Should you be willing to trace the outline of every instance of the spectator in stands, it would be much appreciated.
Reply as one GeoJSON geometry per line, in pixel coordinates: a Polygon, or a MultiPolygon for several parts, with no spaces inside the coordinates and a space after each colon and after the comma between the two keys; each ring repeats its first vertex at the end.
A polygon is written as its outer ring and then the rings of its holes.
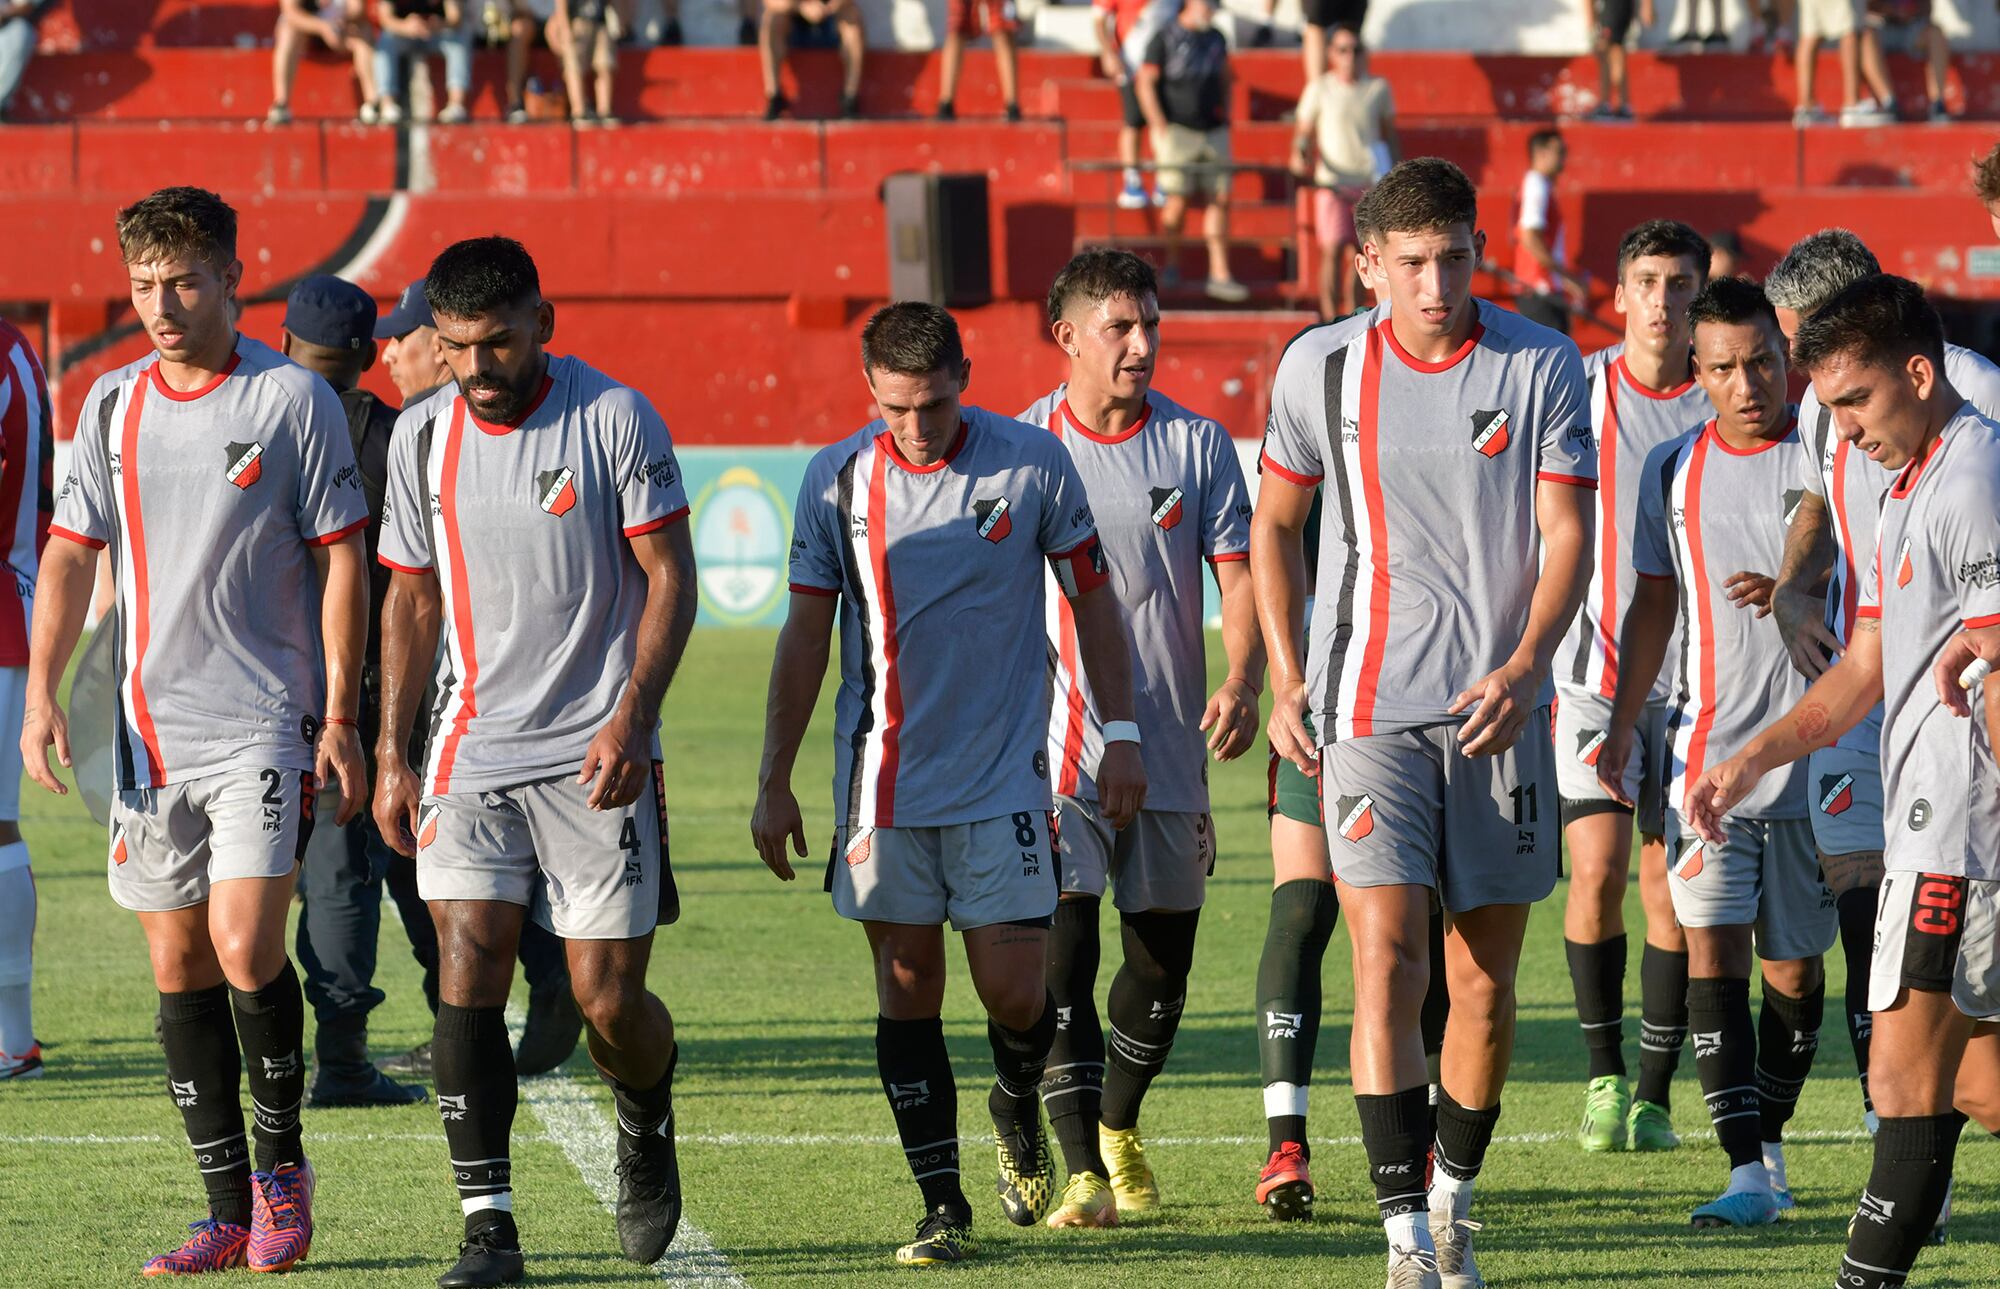
{"type": "Polygon", "coordinates": [[[1632,119],[1627,73],[1626,42],[1631,37],[1635,16],[1640,30],[1650,28],[1657,19],[1653,0],[1595,0],[1591,23],[1593,47],[1597,60],[1599,77],[1598,104],[1590,118],[1600,121],[1628,121],[1632,119]]]}
{"type": "Polygon", "coordinates": [[[472,39],[461,0],[376,0],[376,20],[380,31],[376,47],[376,79],[383,124],[401,123],[405,114],[401,96],[405,82],[406,64],[432,54],[440,55],[444,63],[448,105],[435,118],[442,124],[461,124],[470,118],[466,103],[471,81],[472,39]]]}
{"type": "Polygon", "coordinates": [[[1209,257],[1205,294],[1221,302],[1240,302],[1248,298],[1248,289],[1232,277],[1228,259],[1228,207],[1232,177],[1229,129],[1231,82],[1227,41],[1213,26],[1213,0],[1183,0],[1178,18],[1153,36],[1139,70],[1137,93],[1152,135],[1152,147],[1159,169],[1157,188],[1166,196],[1160,219],[1165,238],[1165,267],[1159,282],[1164,292],[1180,283],[1178,260],[1180,236],[1191,194],[1205,193],[1208,201],[1203,227],[1209,257]]]}
{"type": "Polygon", "coordinates": [[[1715,280],[1721,278],[1742,276],[1742,244],[1739,234],[1733,230],[1717,230],[1706,235],[1710,250],[1708,280],[1715,280]]]}
{"type": "Polygon", "coordinates": [[[1825,125],[1831,118],[1817,106],[1814,95],[1818,44],[1823,39],[1837,42],[1842,84],[1842,107],[1839,121],[1844,125],[1880,125],[1892,119],[1888,111],[1872,100],[1864,105],[1859,99],[1861,49],[1854,0],[1799,0],[1799,37],[1796,58],[1797,100],[1793,117],[1794,126],[1825,125]]]}
{"type": "Polygon", "coordinates": [[[560,53],[573,126],[580,127],[618,125],[614,104],[618,36],[620,17],[608,0],[554,0],[555,13],[551,23],[562,30],[560,53]]]}
{"type": "MultiPolygon", "coordinates": [[[[1102,71],[1120,87],[1123,115],[1118,144],[1124,179],[1116,204],[1125,209],[1143,209],[1149,202],[1139,171],[1140,134],[1148,122],[1137,95],[1138,72],[1152,38],[1171,22],[1179,0],[1093,0],[1102,71]]],[[[1156,190],[1151,200],[1156,205],[1164,201],[1164,194],[1156,190]]]]}
{"type": "Polygon", "coordinates": [[[1353,223],[1353,206],[1399,156],[1393,101],[1387,81],[1368,73],[1366,51],[1357,28],[1337,24],[1328,35],[1326,70],[1308,83],[1297,107],[1292,171],[1302,178],[1311,176],[1314,189],[1314,219],[1320,253],[1319,297],[1321,318],[1329,320],[1351,313],[1356,306],[1356,281],[1352,266],[1359,246],[1353,223]]]}
{"type": "MultiPolygon", "coordinates": [[[[1934,124],[1951,120],[1945,101],[1950,62],[1949,40],[1932,18],[1932,0],[1867,0],[1862,39],[1874,48],[1863,52],[1870,62],[1880,63],[1884,54],[1894,53],[1923,57],[1928,105],[1923,115],[1934,124]]],[[[1878,83],[1878,99],[1893,112],[1894,93],[1878,83]]]]}
{"type": "Polygon", "coordinates": [[[1995,237],[2000,239],[2000,144],[1996,144],[1992,150],[1974,166],[1974,192],[1990,217],[1995,237]]]}
{"type": "MultiPolygon", "coordinates": [[[[1370,0],[1301,0],[1301,42],[1304,67],[1308,83],[1320,74],[1325,65],[1325,47],[1334,28],[1347,25],[1358,32],[1362,29],[1370,0]]],[[[1262,21],[1251,33],[1247,43],[1254,47],[1268,47],[1273,41],[1272,25],[1278,0],[1262,0],[1262,21]]]]}
{"type": "Polygon", "coordinates": [[[37,21],[44,11],[53,6],[54,0],[0,0],[0,122],[7,120],[15,93],[35,52],[37,41],[37,21]]]}
{"type": "Polygon", "coordinates": [[[945,121],[956,120],[955,95],[967,42],[984,34],[991,35],[998,79],[1008,121],[1019,121],[1016,39],[1018,24],[1013,0],[949,0],[946,33],[942,54],[937,119],[945,121]]]}
{"type": "Polygon", "coordinates": [[[1544,128],[1531,135],[1528,146],[1529,168],[1522,182],[1516,226],[1516,251],[1514,273],[1517,280],[1516,310],[1531,320],[1567,333],[1571,313],[1588,307],[1585,287],[1570,267],[1561,209],[1555,197],[1555,184],[1566,162],[1566,144],[1558,131],[1544,128]]]}
{"type": "Polygon", "coordinates": [[[1688,0],[1689,22],[1680,39],[1683,47],[1699,51],[1726,50],[1729,45],[1722,0],[1688,0]],[[1701,20],[1704,10],[1709,14],[1709,23],[1703,24],[1701,20]]]}
{"type": "Polygon", "coordinates": [[[280,0],[274,43],[274,95],[266,120],[275,125],[288,123],[291,118],[290,99],[300,57],[311,41],[318,40],[331,51],[351,56],[361,103],[357,115],[363,124],[374,124],[379,119],[374,69],[375,51],[364,0],[280,0]]]}
{"type": "Polygon", "coordinates": [[[837,42],[842,55],[843,79],[839,116],[849,120],[859,115],[859,92],[865,54],[865,31],[857,0],[765,0],[759,44],[766,100],[765,120],[775,120],[792,106],[781,90],[780,72],[789,44],[811,47],[837,42]]]}

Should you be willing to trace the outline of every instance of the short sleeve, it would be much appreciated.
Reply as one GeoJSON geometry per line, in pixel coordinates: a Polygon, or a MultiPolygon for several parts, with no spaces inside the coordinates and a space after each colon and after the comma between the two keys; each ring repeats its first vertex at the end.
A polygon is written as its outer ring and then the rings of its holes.
{"type": "Polygon", "coordinates": [[[1316,77],[1308,81],[1297,103],[1294,114],[1297,129],[1302,132],[1310,129],[1320,110],[1321,91],[1319,78],[1316,77]]]}
{"type": "Polygon", "coordinates": [[[1863,619],[1879,619],[1881,615],[1881,558],[1880,533],[1878,528],[1876,548],[1872,558],[1868,561],[1862,574],[1857,598],[1856,617],[1863,619]]]}
{"type": "Polygon", "coordinates": [[[1632,559],[1634,571],[1642,577],[1675,579],[1677,575],[1673,559],[1671,531],[1668,520],[1666,491],[1680,439],[1657,447],[1648,457],[1640,483],[1639,502],[1634,524],[1632,559]]]}
{"type": "Polygon", "coordinates": [[[683,478],[668,429],[651,402],[631,390],[620,390],[619,424],[618,493],[622,531],[631,538],[660,529],[687,516],[689,507],[683,478]]]}
{"type": "Polygon", "coordinates": [[[1551,186],[1547,178],[1538,172],[1531,170],[1524,177],[1520,200],[1520,210],[1517,226],[1522,229],[1543,230],[1548,226],[1551,186]]]}
{"type": "Polygon", "coordinates": [[[1071,553],[1096,537],[1096,527],[1087,492],[1069,451],[1058,437],[1050,435],[1046,442],[1045,484],[1042,494],[1042,509],[1038,521],[1038,542],[1044,554],[1052,556],[1071,553]]]}
{"type": "Polygon", "coordinates": [[[49,534],[100,549],[107,545],[113,534],[107,439],[111,431],[108,423],[117,405],[117,386],[113,384],[95,389],[82,410],[72,443],[68,474],[58,492],[49,534]]]}
{"type": "Polygon", "coordinates": [[[1799,487],[1824,501],[1827,493],[1821,466],[1831,429],[1830,423],[1825,423],[1823,410],[1809,386],[1798,407],[1797,423],[1801,465],[1798,476],[1799,487]]]}
{"type": "Polygon", "coordinates": [[[344,409],[335,390],[325,381],[313,375],[297,413],[299,475],[295,518],[302,538],[310,545],[330,545],[365,528],[369,513],[344,409]]]}
{"type": "Polygon", "coordinates": [[[1387,79],[1377,79],[1375,83],[1376,120],[1378,128],[1392,120],[1395,114],[1395,108],[1392,89],[1387,79]]]}
{"type": "Polygon", "coordinates": [[[1327,440],[1323,369],[1324,358],[1296,344],[1282,357],[1273,384],[1271,403],[1258,468],[1298,487],[1316,487],[1324,478],[1323,445],[1327,440]]]}
{"type": "Polygon", "coordinates": [[[381,533],[377,561],[398,572],[421,573],[434,568],[432,533],[425,496],[423,447],[431,436],[423,432],[427,415],[413,410],[402,414],[390,443],[381,533]]]}
{"type": "Polygon", "coordinates": [[[1992,502],[1995,488],[2000,488],[2000,469],[1977,472],[1985,477],[1958,480],[1948,494],[1953,504],[1939,509],[1934,539],[1938,556],[1951,580],[1951,589],[1962,624],[1970,629],[2000,626],[2000,510],[1992,502]]]}
{"type": "Polygon", "coordinates": [[[1545,396],[1541,406],[1541,422],[1537,429],[1539,446],[1537,480],[1595,489],[1598,481],[1598,450],[1589,412],[1588,385],[1580,356],[1574,345],[1565,341],[1551,351],[1552,359],[1547,368],[1545,396]]]}
{"type": "Polygon", "coordinates": [[[1231,439],[1217,426],[1207,437],[1208,460],[1205,464],[1205,493],[1202,499],[1203,553],[1213,563],[1248,559],[1250,520],[1252,513],[1246,482],[1231,439]]]}
{"type": "Polygon", "coordinates": [[[826,596],[837,596],[843,585],[838,508],[833,494],[836,471],[824,456],[813,459],[802,482],[795,509],[789,559],[789,582],[791,591],[826,596]]]}

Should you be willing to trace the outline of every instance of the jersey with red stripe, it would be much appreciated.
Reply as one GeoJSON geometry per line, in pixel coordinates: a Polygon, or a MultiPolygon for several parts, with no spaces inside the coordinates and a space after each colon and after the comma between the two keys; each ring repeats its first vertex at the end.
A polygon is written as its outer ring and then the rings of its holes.
{"type": "MultiPolygon", "coordinates": [[[[1502,665],[1521,643],[1539,573],[1541,547],[1534,506],[1540,481],[1595,488],[1598,456],[1588,419],[1582,359],[1567,337],[1482,300],[1474,333],[1458,351],[1438,363],[1421,362],[1405,354],[1386,320],[1351,331],[1336,343],[1293,344],[1277,373],[1260,468],[1300,487],[1325,486],[1317,591],[1306,670],[1316,726],[1323,743],[1461,720],[1446,710],[1457,693],[1502,665]]],[[[1554,687],[1545,684],[1539,703],[1550,702],[1554,687]]]]}
{"type": "Polygon", "coordinates": [[[6,562],[12,577],[8,588],[0,588],[0,666],[27,665],[33,589],[54,506],[52,415],[45,371],[25,335],[0,318],[0,464],[0,532],[7,542],[6,562]]]}
{"type": "Polygon", "coordinates": [[[443,598],[443,622],[426,778],[432,794],[491,791],[577,772],[591,739],[608,723],[631,679],[649,583],[630,547],[631,538],[685,518],[688,506],[681,474],[665,422],[644,397],[572,356],[550,357],[539,395],[511,425],[489,425],[474,416],[454,383],[402,412],[392,442],[379,559],[398,572],[435,572],[443,598]]]}
{"type": "MultiPolygon", "coordinates": [[[[1643,466],[1652,450],[1704,422],[1713,413],[1708,398],[1692,377],[1679,388],[1659,394],[1638,384],[1624,364],[1622,342],[1585,357],[1592,432],[1599,452],[1594,568],[1588,592],[1557,653],[1555,672],[1558,690],[1612,697],[1616,692],[1619,636],[1635,582],[1630,555],[1643,466]]],[[[1671,677],[1663,668],[1649,699],[1661,703],[1670,697],[1671,677]]],[[[1674,656],[1678,639],[1669,643],[1669,657],[1674,656]]]]}
{"type": "Polygon", "coordinates": [[[342,406],[332,386],[255,339],[239,336],[233,358],[216,380],[193,392],[178,393],[161,378],[154,354],[99,377],[85,398],[50,533],[113,552],[117,600],[112,620],[119,687],[113,752],[120,790],[164,785],[229,770],[260,768],[312,770],[317,729],[326,712],[317,570],[311,549],[359,532],[369,518],[342,406]]]}
{"type": "MultiPolygon", "coordinates": [[[[1672,660],[1674,681],[1668,716],[1670,808],[1681,811],[1687,790],[1707,769],[1735,754],[1759,731],[1790,710],[1807,688],[1772,625],[1729,601],[1725,584],[1735,572],[1777,568],[1789,522],[1799,502],[1796,480],[1797,425],[1783,436],[1748,450],[1735,450],[1722,440],[1712,420],[1655,449],[1645,462],[1632,550],[1633,565],[1638,576],[1674,580],[1678,591],[1680,646],[1672,660]]],[[[1732,817],[1779,819],[1805,818],[1804,760],[1765,776],[1756,789],[1730,812],[1732,817]]]]}
{"type": "Polygon", "coordinates": [[[797,503],[789,573],[793,591],[840,597],[842,681],[836,704],[835,807],[846,827],[943,827],[1053,806],[1045,733],[1049,708],[1044,601],[1045,559],[1069,596],[1103,585],[1105,571],[1088,495],[1064,444],[1041,428],[966,406],[961,436],[944,458],[924,468],[906,462],[880,420],[817,453],[807,468],[797,503]]]}
{"type": "MultiPolygon", "coordinates": [[[[1205,738],[1198,726],[1208,693],[1203,614],[1204,562],[1248,561],[1250,501],[1233,443],[1222,426],[1153,391],[1141,421],[1116,438],[1096,434],[1078,422],[1066,399],[1064,385],[1023,411],[1020,420],[1053,431],[1066,445],[1090,497],[1113,586],[1133,639],[1133,697],[1148,785],[1147,809],[1176,812],[1208,811],[1205,738]]],[[[1102,757],[1101,727],[1087,677],[1079,665],[1075,626],[1066,596],[1048,596],[1049,659],[1055,690],[1047,737],[1058,794],[1097,801],[1091,770],[1102,757]]]]}
{"type": "Polygon", "coordinates": [[[1938,698],[1931,672],[1939,654],[1960,629],[2000,627],[2000,425],[1967,404],[1950,420],[1928,454],[1896,476],[1881,505],[1877,557],[1866,565],[1857,616],[1881,618],[1884,707],[1881,746],[1888,867],[2000,881],[2000,780],[1978,690],[1971,693],[1971,719],[1954,719],[1938,698]]]}

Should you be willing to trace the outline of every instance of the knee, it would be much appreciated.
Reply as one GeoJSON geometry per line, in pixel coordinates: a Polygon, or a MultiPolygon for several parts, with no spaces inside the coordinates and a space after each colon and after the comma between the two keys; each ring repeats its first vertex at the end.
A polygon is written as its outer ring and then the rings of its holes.
{"type": "Polygon", "coordinates": [[[941,955],[923,949],[885,946],[877,959],[877,991],[887,1014],[892,1008],[901,1015],[932,1014],[941,1006],[944,983],[944,965],[941,955]]]}
{"type": "Polygon", "coordinates": [[[1516,995],[1515,975],[1511,971],[1503,975],[1495,975],[1483,970],[1471,969],[1452,976],[1449,981],[1449,995],[1454,1014],[1490,1019],[1502,1017],[1511,1013],[1515,1005],[1516,995]]]}
{"type": "Polygon", "coordinates": [[[455,923],[441,922],[438,927],[438,951],[441,988],[446,999],[461,1007],[492,1007],[505,1005],[512,980],[514,957],[511,946],[498,943],[495,938],[455,923]]]}
{"type": "Polygon", "coordinates": [[[1763,978],[1768,986],[1787,996],[1802,997],[1820,988],[1824,981],[1823,959],[1817,955],[1804,959],[1764,962],[1762,970],[1763,978]]]}
{"type": "Polygon", "coordinates": [[[573,974],[572,984],[575,1001],[586,1024],[599,1035],[614,1037],[630,1025],[643,1009],[646,992],[642,981],[629,979],[617,972],[586,970],[579,974],[573,974]]]}
{"type": "Polygon", "coordinates": [[[1356,944],[1355,985],[1357,1012],[1363,1009],[1365,998],[1367,1009],[1381,1013],[1401,1013],[1416,1005],[1429,988],[1431,965],[1428,944],[1398,941],[1363,947],[1356,944]]]}
{"type": "Polygon", "coordinates": [[[999,1026],[1014,1031],[1025,1031],[1033,1028],[1042,1018],[1047,1000],[1046,989],[1037,987],[1040,982],[1010,981],[1006,986],[986,998],[988,1014],[999,1026]]]}
{"type": "Polygon", "coordinates": [[[249,992],[260,988],[278,974],[285,960],[285,947],[281,936],[262,933],[262,928],[251,926],[239,928],[235,927],[211,933],[215,960],[227,982],[239,991],[249,992]]]}
{"type": "Polygon", "coordinates": [[[2000,1089],[1992,1086],[1966,1087],[1962,1081],[1954,1095],[1954,1107],[1990,1134],[2000,1135],[2000,1089]]]}

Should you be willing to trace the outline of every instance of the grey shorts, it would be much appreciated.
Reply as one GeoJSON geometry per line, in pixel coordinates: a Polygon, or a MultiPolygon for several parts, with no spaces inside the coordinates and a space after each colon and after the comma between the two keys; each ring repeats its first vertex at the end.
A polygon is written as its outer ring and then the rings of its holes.
{"type": "Polygon", "coordinates": [[[225,771],[152,788],[118,792],[111,804],[107,868],[110,891],[118,905],[134,911],[171,911],[207,902],[213,883],[224,880],[278,878],[290,875],[303,857],[312,828],[314,793],[312,772],[293,769],[265,768],[225,771]]]}
{"type": "Polygon", "coordinates": [[[669,840],[660,767],[658,762],[639,799],[621,810],[592,810],[587,803],[591,788],[566,775],[505,789],[426,796],[420,809],[416,863],[419,895],[426,900],[469,900],[503,902],[527,907],[535,920],[565,939],[633,939],[678,920],[679,902],[669,856],[669,840]]]}
{"type": "MultiPolygon", "coordinates": [[[[1593,692],[1563,688],[1555,711],[1554,732],[1556,775],[1566,823],[1594,813],[1627,812],[1602,786],[1596,776],[1597,759],[1610,721],[1611,700],[1593,692]]],[[[1667,708],[1664,703],[1648,702],[1635,729],[1634,749],[1625,774],[1625,788],[1637,803],[1635,825],[1644,836],[1663,836],[1669,761],[1666,733],[1667,708]]]]}
{"type": "Polygon", "coordinates": [[[1362,887],[1406,884],[1432,887],[1444,908],[1455,913],[1492,904],[1530,904],[1548,896],[1558,878],[1561,842],[1548,708],[1536,709],[1512,749],[1496,756],[1467,758],[1458,751],[1456,722],[1341,741],[1321,748],[1321,791],[1331,867],[1339,881],[1362,887]]]}
{"type": "Polygon", "coordinates": [[[1033,810],[970,823],[932,827],[839,829],[825,880],[837,913],[852,920],[936,926],[947,921],[958,932],[1006,922],[1047,923],[1056,908],[1060,878],[1053,846],[1051,811],[1033,810]]]}
{"type": "Polygon", "coordinates": [[[1887,872],[1880,890],[1868,999],[1870,1011],[1889,1010],[1904,988],[1950,993],[1959,1011],[1978,1021],[2000,1020],[2000,882],[1900,871],[1887,872]]]}
{"type": "Polygon", "coordinates": [[[1808,760],[1808,784],[1810,817],[1815,845],[1820,855],[1833,856],[1884,850],[1883,804],[1884,800],[1879,756],[1836,747],[1827,747],[1811,753],[1808,760]]]}
{"type": "Polygon", "coordinates": [[[1676,918],[1684,927],[1753,926],[1758,957],[1770,961],[1791,961],[1824,953],[1835,942],[1838,926],[1835,898],[1823,879],[1808,820],[1724,819],[1725,843],[1719,847],[1706,843],[1684,824],[1677,812],[1668,813],[1670,892],[1676,918]]]}
{"type": "Polygon", "coordinates": [[[1108,884],[1114,889],[1114,905],[1123,912],[1188,911],[1203,907],[1207,878],[1212,874],[1216,852],[1212,819],[1208,813],[1143,811],[1121,832],[1102,818],[1095,803],[1061,795],[1057,798],[1061,892],[1102,897],[1108,884]]]}

